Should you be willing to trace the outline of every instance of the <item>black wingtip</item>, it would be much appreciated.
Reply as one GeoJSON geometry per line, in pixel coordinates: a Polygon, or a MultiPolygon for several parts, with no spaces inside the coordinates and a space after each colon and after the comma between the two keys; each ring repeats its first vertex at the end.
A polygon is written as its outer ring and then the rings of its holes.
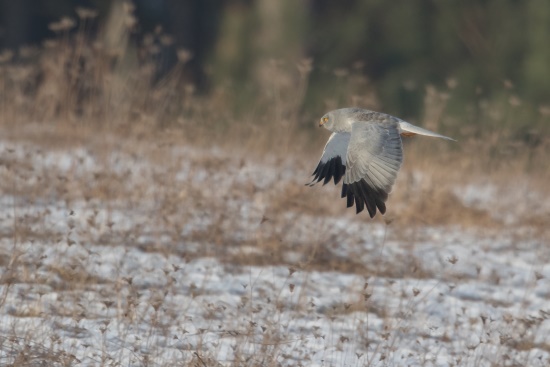
{"type": "Polygon", "coordinates": [[[355,198],[356,210],[356,214],[358,214],[363,211],[364,207],[364,203],[363,198],[360,197],[356,195],[355,198]]]}
{"type": "Polygon", "coordinates": [[[346,197],[347,195],[348,186],[347,184],[343,184],[342,186],[341,197],[342,198],[346,197]]]}
{"type": "Polygon", "coordinates": [[[325,185],[333,179],[335,185],[339,183],[343,176],[345,172],[345,167],[342,162],[342,158],[340,156],[336,156],[325,162],[321,161],[318,164],[312,175],[314,176],[310,183],[306,184],[307,185],[312,186],[319,182],[323,181],[322,185],[325,185]]]}
{"type": "Polygon", "coordinates": [[[349,208],[353,206],[354,204],[354,196],[352,192],[350,191],[348,191],[347,196],[347,208],[349,208]]]}
{"type": "Polygon", "coordinates": [[[333,175],[335,172],[335,159],[331,159],[326,165],[328,167],[323,184],[323,186],[327,184],[332,179],[333,175]]]}
{"type": "Polygon", "coordinates": [[[349,184],[343,184],[341,197],[347,197],[347,207],[349,208],[355,204],[356,208],[356,215],[363,211],[366,206],[370,218],[374,218],[378,210],[382,215],[386,213],[386,207],[385,202],[388,197],[388,193],[383,190],[372,187],[364,180],[363,180],[349,184]]]}
{"type": "Polygon", "coordinates": [[[337,157],[335,170],[334,177],[334,183],[335,185],[339,183],[343,176],[344,176],[346,168],[342,163],[342,161],[340,157],[337,157]]]}

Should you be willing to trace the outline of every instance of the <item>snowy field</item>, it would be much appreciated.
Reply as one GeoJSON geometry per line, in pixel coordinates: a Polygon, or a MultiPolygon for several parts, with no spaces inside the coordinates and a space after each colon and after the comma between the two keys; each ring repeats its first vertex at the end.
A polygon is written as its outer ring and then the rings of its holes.
{"type": "MultiPolygon", "coordinates": [[[[498,186],[469,184],[452,188],[466,206],[493,207],[491,215],[503,223],[489,228],[459,225],[404,227],[347,212],[336,188],[305,188],[309,171],[300,163],[229,154],[221,150],[204,150],[143,142],[127,145],[106,141],[86,144],[39,144],[29,139],[0,141],[0,177],[2,190],[0,218],[0,365],[170,366],[550,366],[550,251],[548,232],[540,227],[516,226],[512,215],[532,201],[543,217],[550,209],[543,196],[532,192],[515,212],[502,210],[517,199],[500,193],[498,186]]],[[[407,202],[393,202],[390,195],[388,208],[405,206],[407,202]]]]}

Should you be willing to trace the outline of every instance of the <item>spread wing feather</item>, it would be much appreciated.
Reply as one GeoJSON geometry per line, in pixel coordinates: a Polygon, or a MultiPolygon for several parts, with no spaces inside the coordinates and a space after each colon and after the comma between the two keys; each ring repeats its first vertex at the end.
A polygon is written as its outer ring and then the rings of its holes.
{"type": "Polygon", "coordinates": [[[342,133],[333,133],[330,137],[324,149],[323,154],[313,174],[314,178],[307,185],[312,186],[323,180],[323,185],[325,185],[333,179],[336,185],[344,175],[346,170],[346,157],[351,134],[344,132],[342,133]]]}
{"type": "Polygon", "coordinates": [[[342,197],[347,196],[348,207],[353,205],[354,200],[357,214],[366,208],[371,218],[375,216],[377,209],[384,215],[386,208],[385,203],[392,188],[403,160],[402,145],[398,123],[392,120],[383,122],[377,121],[357,121],[352,124],[352,130],[346,158],[346,171],[343,183],[342,197]]]}

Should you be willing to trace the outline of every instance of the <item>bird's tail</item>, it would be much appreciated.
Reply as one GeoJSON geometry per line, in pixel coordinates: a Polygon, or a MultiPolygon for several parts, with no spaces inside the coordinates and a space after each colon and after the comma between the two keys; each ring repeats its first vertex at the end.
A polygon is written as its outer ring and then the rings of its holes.
{"type": "Polygon", "coordinates": [[[453,141],[457,141],[456,140],[446,136],[421,128],[404,121],[400,121],[399,124],[400,124],[401,134],[406,135],[404,136],[411,135],[416,135],[414,134],[420,135],[439,138],[445,139],[453,141]]]}

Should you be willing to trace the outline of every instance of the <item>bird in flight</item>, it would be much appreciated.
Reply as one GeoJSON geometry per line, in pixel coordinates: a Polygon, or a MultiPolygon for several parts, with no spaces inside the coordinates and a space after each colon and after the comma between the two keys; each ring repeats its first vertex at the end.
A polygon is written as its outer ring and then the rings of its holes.
{"type": "Polygon", "coordinates": [[[387,211],[385,203],[395,181],[403,160],[403,150],[401,136],[407,136],[420,135],[456,141],[453,139],[416,126],[390,115],[359,108],[344,108],[331,111],[322,117],[319,124],[332,132],[325,147],[321,158],[313,174],[314,178],[307,185],[312,186],[323,180],[323,186],[333,179],[336,185],[343,178],[341,197],[347,197],[347,207],[355,205],[357,214],[361,212],[366,208],[372,219],[379,210],[382,215],[387,211]]]}

